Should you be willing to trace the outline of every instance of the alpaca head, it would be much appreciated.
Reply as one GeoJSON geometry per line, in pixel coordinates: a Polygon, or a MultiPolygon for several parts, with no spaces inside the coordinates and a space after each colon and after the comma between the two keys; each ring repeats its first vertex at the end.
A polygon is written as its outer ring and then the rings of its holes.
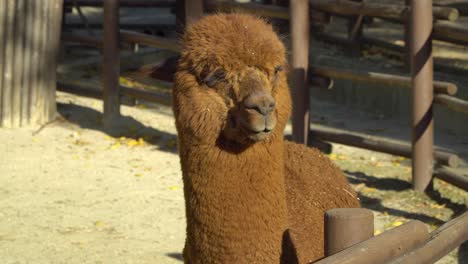
{"type": "Polygon", "coordinates": [[[248,145],[267,140],[277,136],[281,137],[290,112],[290,100],[285,71],[286,67],[285,50],[284,46],[268,24],[262,20],[249,15],[233,14],[218,14],[205,17],[195,24],[188,28],[183,38],[183,49],[176,76],[174,91],[175,96],[174,107],[178,127],[184,126],[184,131],[190,130],[192,139],[202,137],[206,140],[220,139],[248,145]]]}

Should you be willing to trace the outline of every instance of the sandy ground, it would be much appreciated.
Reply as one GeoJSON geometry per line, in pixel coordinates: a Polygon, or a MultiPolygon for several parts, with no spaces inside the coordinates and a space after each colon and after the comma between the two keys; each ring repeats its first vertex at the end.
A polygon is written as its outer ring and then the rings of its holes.
{"type": "MultiPolygon", "coordinates": [[[[181,252],[185,237],[185,221],[180,167],[176,149],[176,133],[170,108],[154,105],[142,104],[135,107],[122,107],[123,118],[120,135],[110,135],[104,132],[101,125],[101,101],[62,93],[58,93],[58,107],[59,117],[40,131],[36,128],[0,130],[1,151],[0,169],[0,255],[3,263],[181,263],[181,252]]],[[[388,155],[336,145],[329,156],[346,171],[353,186],[359,192],[363,205],[373,210],[376,217],[376,234],[414,219],[423,220],[432,230],[466,208],[468,197],[467,193],[438,181],[435,186],[440,190],[440,195],[430,196],[412,191],[408,182],[410,173],[407,160],[388,155]]],[[[439,263],[468,263],[459,260],[455,251],[439,263]]]]}
{"type": "Polygon", "coordinates": [[[101,131],[99,125],[101,114],[98,110],[102,108],[100,101],[62,94],[58,94],[58,109],[61,114],[68,117],[70,121],[57,120],[46,127],[36,135],[37,128],[29,129],[0,130],[0,152],[2,156],[0,163],[0,251],[1,263],[181,263],[177,260],[183,246],[185,225],[180,167],[175,144],[175,129],[169,109],[147,109],[123,107],[121,112],[128,117],[124,122],[128,130],[125,138],[113,138],[101,131]]]}

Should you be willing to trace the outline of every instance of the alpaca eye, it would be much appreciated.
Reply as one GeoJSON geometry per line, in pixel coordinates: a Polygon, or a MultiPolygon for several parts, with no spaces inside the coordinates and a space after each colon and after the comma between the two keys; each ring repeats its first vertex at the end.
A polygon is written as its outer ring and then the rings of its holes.
{"type": "Polygon", "coordinates": [[[277,66],[276,66],[274,70],[275,75],[279,73],[277,72],[280,72],[284,70],[284,67],[281,65],[277,66]]]}
{"type": "Polygon", "coordinates": [[[223,80],[225,77],[225,73],[224,71],[219,69],[205,77],[203,80],[204,83],[209,87],[214,87],[218,81],[223,80]]]}

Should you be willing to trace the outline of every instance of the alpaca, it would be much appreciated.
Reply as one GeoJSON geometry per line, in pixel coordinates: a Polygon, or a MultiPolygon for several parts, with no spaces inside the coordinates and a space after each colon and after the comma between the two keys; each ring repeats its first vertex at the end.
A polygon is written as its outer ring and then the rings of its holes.
{"type": "Polygon", "coordinates": [[[283,133],[291,111],[291,100],[285,72],[286,65],[285,48],[269,24],[253,16],[242,14],[217,14],[205,17],[187,28],[182,40],[182,51],[174,81],[173,106],[179,143],[179,152],[183,176],[187,224],[187,235],[184,256],[184,263],[307,263],[324,256],[323,228],[324,211],[338,207],[359,207],[358,199],[339,170],[320,151],[283,140],[283,133]]]}

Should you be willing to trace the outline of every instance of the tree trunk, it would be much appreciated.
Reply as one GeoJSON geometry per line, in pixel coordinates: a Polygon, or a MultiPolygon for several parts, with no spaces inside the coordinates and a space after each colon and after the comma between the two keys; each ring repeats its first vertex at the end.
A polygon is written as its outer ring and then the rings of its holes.
{"type": "Polygon", "coordinates": [[[56,81],[56,59],[58,54],[62,15],[62,6],[63,0],[18,0],[14,1],[0,1],[0,127],[18,127],[44,124],[53,119],[56,113],[55,91],[56,81]]]}

